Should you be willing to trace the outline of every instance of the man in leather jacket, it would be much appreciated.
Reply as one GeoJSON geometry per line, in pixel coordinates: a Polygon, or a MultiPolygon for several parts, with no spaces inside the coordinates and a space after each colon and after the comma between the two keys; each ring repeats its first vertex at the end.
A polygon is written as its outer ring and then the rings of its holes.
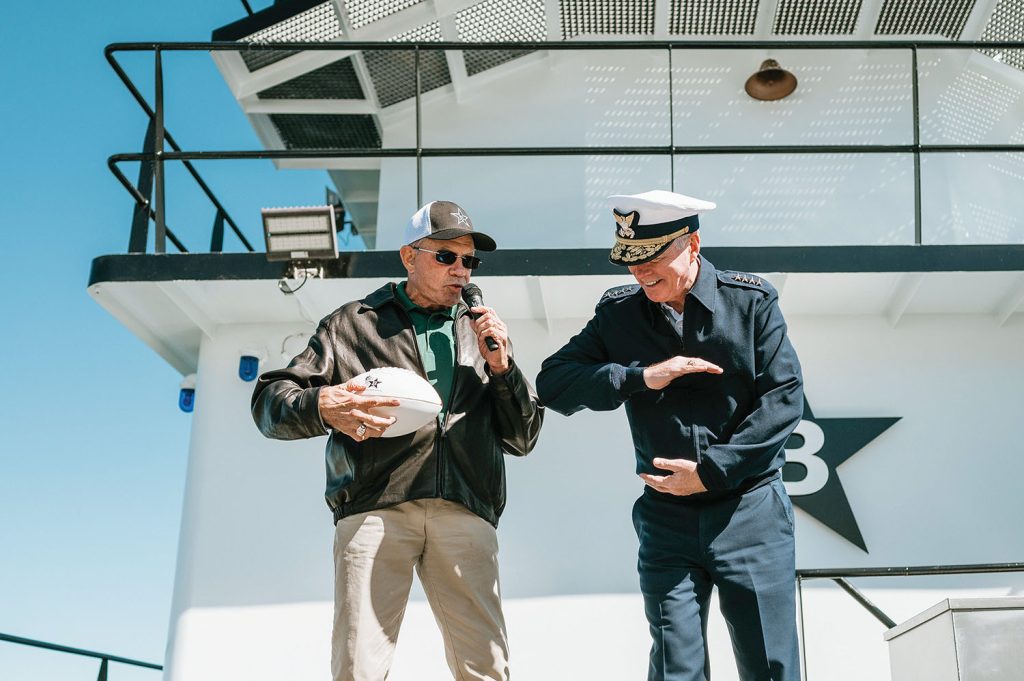
{"type": "Polygon", "coordinates": [[[494,251],[495,241],[474,229],[463,209],[451,202],[435,200],[411,217],[400,254],[408,280],[381,287],[361,300],[347,303],[321,321],[307,348],[283,369],[262,374],[252,397],[252,414],[262,433],[270,438],[295,439],[328,435],[326,499],[335,519],[335,609],[331,667],[335,681],[381,681],[388,673],[415,569],[443,635],[447,662],[455,679],[508,679],[508,643],[499,590],[496,527],[505,503],[506,483],[503,453],[524,456],[535,446],[544,414],[534,391],[513,359],[505,325],[491,307],[474,307],[475,320],[461,301],[461,291],[480,262],[474,251],[494,251]],[[349,379],[368,370],[389,366],[409,369],[426,377],[440,393],[443,406],[438,418],[411,434],[382,439],[392,420],[373,414],[374,407],[395,405],[396,401],[361,395],[365,387],[349,379]],[[486,338],[493,339],[498,349],[489,351],[486,338]]]}
{"type": "Polygon", "coordinates": [[[793,510],[780,477],[787,439],[802,418],[802,375],[773,287],[757,275],[718,270],[700,254],[698,213],[715,208],[714,204],[663,190],[610,198],[618,228],[610,262],[627,267],[638,283],[606,291],[587,326],[544,362],[536,383],[545,406],[567,415],[583,409],[612,410],[624,404],[634,443],[637,472],[646,485],[632,512],[639,543],[638,572],[652,639],[648,681],[704,681],[711,676],[706,639],[711,588],[718,590],[721,611],[728,624],[740,677],[746,681],[798,681],[800,676],[796,624],[793,510]]]}

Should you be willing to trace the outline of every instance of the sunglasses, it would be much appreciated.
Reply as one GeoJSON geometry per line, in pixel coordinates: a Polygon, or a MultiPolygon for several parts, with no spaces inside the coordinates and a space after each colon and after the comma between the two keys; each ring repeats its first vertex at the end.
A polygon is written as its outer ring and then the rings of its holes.
{"type": "MultiPolygon", "coordinates": [[[[453,252],[448,250],[442,250],[438,251],[417,247],[413,247],[414,250],[426,252],[434,254],[436,261],[444,265],[453,265],[460,256],[453,252]]],[[[462,265],[467,269],[474,270],[478,268],[482,262],[479,258],[469,255],[463,255],[461,258],[462,265]]]]}

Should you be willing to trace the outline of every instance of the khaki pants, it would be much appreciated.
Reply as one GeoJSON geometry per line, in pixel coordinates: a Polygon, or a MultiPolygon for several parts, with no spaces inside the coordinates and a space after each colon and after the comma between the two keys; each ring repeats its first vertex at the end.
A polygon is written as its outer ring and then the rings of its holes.
{"type": "Polygon", "coordinates": [[[335,565],[335,610],[332,643],[332,672],[334,681],[381,681],[387,677],[406,607],[415,567],[444,640],[447,661],[455,679],[487,679],[505,681],[509,678],[507,634],[501,607],[498,574],[498,549],[495,528],[459,504],[440,499],[426,499],[402,503],[392,507],[342,518],[336,525],[334,553],[335,565]]]}

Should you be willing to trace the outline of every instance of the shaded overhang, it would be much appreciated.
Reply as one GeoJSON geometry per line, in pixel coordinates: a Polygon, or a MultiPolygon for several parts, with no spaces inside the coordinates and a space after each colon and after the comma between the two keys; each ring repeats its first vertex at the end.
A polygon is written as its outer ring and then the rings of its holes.
{"type": "MultiPolygon", "coordinates": [[[[288,263],[268,262],[263,254],[136,254],[99,256],[93,262],[88,291],[93,298],[183,375],[195,372],[203,336],[213,337],[223,325],[291,325],[307,329],[344,302],[360,298],[383,283],[405,278],[397,252],[342,253],[337,260],[325,261],[323,279],[311,279],[294,295],[284,295],[277,284],[285,274],[288,263]]],[[[1000,326],[1024,320],[1024,245],[952,246],[854,246],[753,248],[709,247],[701,250],[717,267],[762,275],[780,291],[781,305],[787,316],[883,316],[893,325],[916,315],[972,315],[988,317],[1000,326]]],[[[555,320],[588,318],[604,289],[634,281],[627,271],[608,262],[606,249],[554,249],[550,250],[507,250],[489,254],[483,271],[473,279],[484,290],[486,302],[510,322],[531,321],[549,329],[555,320]]]]}

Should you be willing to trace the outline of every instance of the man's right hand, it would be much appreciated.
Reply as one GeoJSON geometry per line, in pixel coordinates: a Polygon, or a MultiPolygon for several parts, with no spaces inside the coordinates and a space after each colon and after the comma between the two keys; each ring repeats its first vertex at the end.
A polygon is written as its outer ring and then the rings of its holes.
{"type": "Polygon", "coordinates": [[[695,373],[704,372],[715,374],[723,374],[723,368],[699,358],[692,358],[681,356],[675,356],[662,362],[644,368],[644,381],[649,389],[660,390],[668,386],[674,379],[684,375],[695,373]]]}
{"type": "Polygon", "coordinates": [[[396,421],[394,417],[385,418],[373,415],[368,411],[377,407],[399,406],[400,402],[396,399],[364,396],[360,395],[366,388],[365,384],[349,381],[344,384],[325,387],[320,390],[318,402],[319,411],[324,424],[347,435],[356,441],[360,441],[373,437],[380,437],[388,427],[396,421]]]}

